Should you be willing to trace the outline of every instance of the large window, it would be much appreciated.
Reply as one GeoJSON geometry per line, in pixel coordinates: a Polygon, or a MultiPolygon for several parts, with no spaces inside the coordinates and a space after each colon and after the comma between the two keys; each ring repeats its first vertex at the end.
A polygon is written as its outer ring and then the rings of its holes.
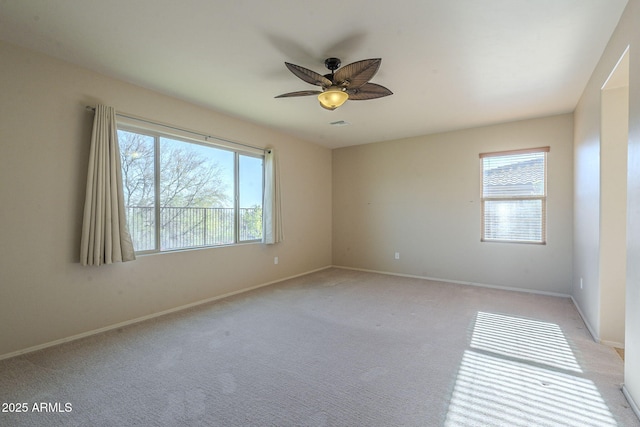
{"type": "Polygon", "coordinates": [[[548,146],[534,149],[480,154],[482,173],[482,241],[515,242],[544,244],[546,240],[546,175],[548,146]]]}
{"type": "Polygon", "coordinates": [[[157,133],[122,128],[117,131],[121,155],[123,186],[128,225],[136,252],[155,252],[223,245],[262,240],[262,232],[263,156],[175,138],[157,133]]]}

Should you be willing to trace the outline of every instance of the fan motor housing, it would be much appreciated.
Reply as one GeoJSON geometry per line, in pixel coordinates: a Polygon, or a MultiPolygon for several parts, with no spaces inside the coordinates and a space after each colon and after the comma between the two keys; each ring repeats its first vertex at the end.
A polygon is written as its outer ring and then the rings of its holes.
{"type": "Polygon", "coordinates": [[[331,70],[333,72],[339,68],[341,64],[341,60],[339,58],[331,57],[332,58],[327,58],[325,61],[325,65],[327,69],[331,70]]]}

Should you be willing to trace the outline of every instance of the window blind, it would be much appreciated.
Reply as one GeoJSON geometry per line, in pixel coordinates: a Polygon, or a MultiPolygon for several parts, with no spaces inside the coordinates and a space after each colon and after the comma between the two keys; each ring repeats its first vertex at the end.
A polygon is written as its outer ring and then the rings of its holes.
{"type": "Polygon", "coordinates": [[[546,244],[546,168],[548,147],[530,149],[480,154],[482,174],[482,241],[493,241],[535,243],[546,244]]]}

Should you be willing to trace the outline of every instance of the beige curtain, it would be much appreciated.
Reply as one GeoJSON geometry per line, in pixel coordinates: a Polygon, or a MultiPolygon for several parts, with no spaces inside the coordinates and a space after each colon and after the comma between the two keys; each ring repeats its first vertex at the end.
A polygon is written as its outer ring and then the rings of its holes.
{"type": "Polygon", "coordinates": [[[281,201],[279,175],[276,153],[274,149],[267,149],[265,153],[265,164],[264,168],[265,182],[263,208],[263,221],[264,233],[263,242],[266,244],[273,244],[283,241],[282,219],[281,212],[281,201]]]}
{"type": "Polygon", "coordinates": [[[88,170],[81,243],[81,256],[80,260],[82,265],[97,265],[134,260],[135,256],[132,241],[126,225],[120,156],[117,135],[115,108],[97,105],[95,111],[88,170]]]}

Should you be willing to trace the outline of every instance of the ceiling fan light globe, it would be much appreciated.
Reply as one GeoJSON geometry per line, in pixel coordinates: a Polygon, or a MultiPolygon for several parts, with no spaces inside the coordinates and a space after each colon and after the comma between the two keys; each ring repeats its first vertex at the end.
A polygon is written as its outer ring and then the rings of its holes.
{"type": "Polygon", "coordinates": [[[318,99],[322,107],[329,110],[334,110],[342,105],[347,100],[349,96],[346,92],[339,88],[335,87],[330,87],[325,91],[319,95],[318,94],[318,99]]]}

